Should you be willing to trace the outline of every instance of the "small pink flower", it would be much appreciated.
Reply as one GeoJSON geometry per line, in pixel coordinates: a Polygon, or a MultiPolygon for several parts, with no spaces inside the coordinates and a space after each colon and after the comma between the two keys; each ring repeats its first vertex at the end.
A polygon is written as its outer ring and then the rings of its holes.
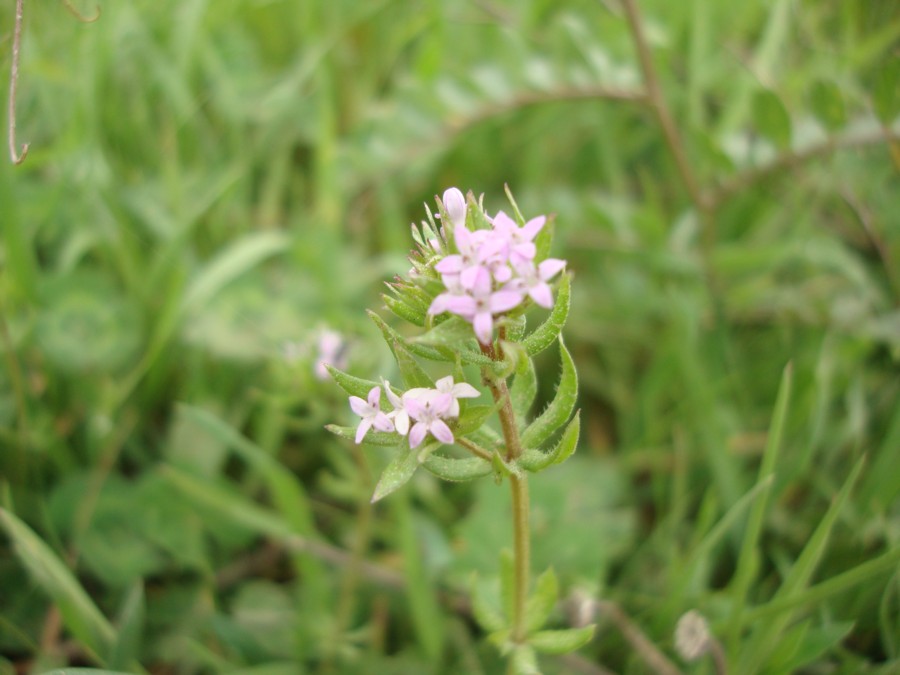
{"type": "Polygon", "coordinates": [[[508,256],[513,265],[518,261],[532,261],[536,254],[536,247],[533,240],[544,226],[546,222],[546,217],[542,215],[528,221],[523,227],[519,228],[513,220],[502,211],[499,211],[492,221],[494,229],[508,239],[510,245],[508,256]]]}
{"type": "Polygon", "coordinates": [[[465,382],[455,383],[453,376],[447,376],[436,381],[435,385],[438,392],[449,394],[452,398],[452,403],[448,413],[449,417],[458,417],[460,413],[459,398],[472,398],[480,396],[480,392],[471,385],[465,382]]]}
{"type": "Polygon", "coordinates": [[[553,303],[552,292],[547,282],[559,273],[567,264],[564,260],[549,258],[540,263],[537,267],[531,262],[520,262],[515,265],[518,277],[511,282],[511,286],[530,296],[536,304],[549,309],[553,303]]]}
{"type": "Polygon", "coordinates": [[[410,417],[416,421],[409,432],[409,438],[410,448],[418,447],[422,442],[427,434],[431,433],[433,437],[445,444],[452,444],[454,440],[453,434],[442,418],[448,415],[454,401],[453,395],[446,393],[442,393],[436,390],[422,390],[422,393],[416,396],[407,396],[414,390],[410,390],[404,397],[404,406],[410,417]]]}
{"type": "Polygon", "coordinates": [[[359,444],[370,428],[374,427],[377,431],[388,432],[394,431],[394,425],[386,414],[380,410],[380,387],[376,386],[369,391],[366,401],[356,396],[349,396],[349,404],[354,413],[362,418],[356,431],[355,442],[359,444]]]}

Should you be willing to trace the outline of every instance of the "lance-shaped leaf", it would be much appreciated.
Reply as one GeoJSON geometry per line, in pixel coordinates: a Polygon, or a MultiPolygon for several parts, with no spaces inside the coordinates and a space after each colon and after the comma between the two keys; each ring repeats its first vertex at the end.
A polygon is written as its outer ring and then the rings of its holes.
{"type": "Polygon", "coordinates": [[[520,644],[515,646],[510,657],[510,667],[512,672],[516,675],[541,675],[540,671],[537,664],[537,657],[533,648],[527,644],[520,644]]]}
{"type": "Polygon", "coordinates": [[[335,368],[328,364],[324,365],[334,380],[344,391],[352,396],[356,396],[366,400],[370,390],[374,387],[381,387],[380,383],[356,377],[335,368]]]}
{"type": "Polygon", "coordinates": [[[71,571],[53,550],[26,524],[10,512],[0,508],[0,525],[6,532],[21,562],[42,589],[51,597],[58,608],[64,624],[76,639],[98,658],[106,654],[115,641],[116,631],[97,607],[71,571]]]}
{"type": "Polygon", "coordinates": [[[555,224],[555,216],[551,214],[547,219],[546,223],[536,237],[534,242],[536,246],[536,260],[541,261],[549,257],[550,252],[554,236],[555,224]]]}
{"type": "Polygon", "coordinates": [[[591,625],[580,628],[541,631],[530,636],[527,641],[534,649],[540,652],[550,654],[565,654],[576,650],[590,642],[594,635],[595,625],[591,625]]]}
{"type": "Polygon", "coordinates": [[[457,355],[463,364],[485,367],[496,368],[497,364],[474,347],[476,343],[472,326],[460,317],[454,316],[443,321],[424,334],[408,341],[411,349],[415,346],[430,346],[442,353],[445,357],[434,360],[454,361],[457,355]]]}
{"type": "Polygon", "coordinates": [[[499,591],[497,581],[490,581],[474,576],[471,590],[472,611],[477,623],[487,632],[495,632],[500,631],[507,627],[507,621],[499,607],[499,591]]]}
{"type": "Polygon", "coordinates": [[[490,462],[479,457],[455,458],[449,458],[434,454],[430,454],[426,459],[423,465],[426,469],[441,479],[453,482],[464,482],[489,475],[493,470],[490,462]]]}
{"type": "Polygon", "coordinates": [[[454,360],[454,356],[446,350],[442,350],[429,346],[416,343],[405,338],[398,332],[390,326],[376,313],[367,309],[367,314],[381,331],[384,338],[389,346],[394,342],[398,342],[402,344],[414,355],[431,360],[447,362],[454,360]]]}
{"type": "Polygon", "coordinates": [[[525,610],[525,624],[527,633],[533,633],[542,627],[546,622],[554,608],[558,597],[558,583],[554,570],[550,566],[537,580],[534,593],[528,599],[525,610]]]}
{"type": "Polygon", "coordinates": [[[398,447],[398,453],[384,470],[375,488],[371,501],[373,503],[385,497],[400,488],[411,479],[419,465],[417,449],[411,449],[404,443],[398,447]]]}
{"type": "Polygon", "coordinates": [[[577,375],[573,361],[561,338],[559,343],[562,366],[562,372],[555,396],[545,410],[526,428],[521,437],[522,445],[527,448],[539,448],[546,442],[548,438],[568,420],[574,408],[577,397],[577,375]]]}
{"type": "Polygon", "coordinates": [[[458,421],[454,426],[454,430],[457,435],[467,435],[481,428],[485,420],[499,407],[496,403],[492,405],[469,405],[462,413],[458,421]]]}
{"type": "MultiPolygon", "coordinates": [[[[390,446],[396,446],[398,438],[398,434],[391,432],[380,432],[370,429],[366,434],[362,442],[366,444],[385,447],[390,446]]],[[[326,430],[342,438],[355,442],[356,427],[352,427],[330,424],[325,426],[326,430]]]]}
{"type": "Polygon", "coordinates": [[[526,420],[537,393],[537,382],[533,361],[529,358],[522,358],[518,363],[513,381],[509,391],[512,407],[517,419],[522,421],[526,420]]]}
{"type": "Polygon", "coordinates": [[[548,347],[559,335],[567,320],[570,304],[570,275],[566,272],[562,277],[555,304],[548,318],[539,326],[524,340],[523,344],[529,356],[534,356],[548,347]]]}
{"type": "Polygon", "coordinates": [[[407,388],[408,389],[420,387],[423,388],[434,388],[434,382],[422,368],[407,348],[400,342],[394,341],[391,345],[391,349],[398,364],[401,375],[407,388]]]}
{"type": "Polygon", "coordinates": [[[518,461],[519,466],[531,472],[538,472],[555,463],[561,463],[570,457],[576,449],[580,432],[580,410],[569,423],[555,447],[549,452],[543,452],[537,449],[531,448],[525,451],[518,461]]]}
{"type": "Polygon", "coordinates": [[[142,636],[144,632],[146,608],[145,604],[143,582],[137,582],[127,593],[118,617],[118,632],[107,663],[110,668],[133,669],[138,662],[142,636]]]}
{"type": "Polygon", "coordinates": [[[412,341],[421,344],[433,346],[444,346],[456,348],[475,339],[474,331],[471,324],[458,316],[451,317],[434,326],[431,330],[413,339],[412,341]]]}
{"type": "Polygon", "coordinates": [[[411,306],[404,301],[395,297],[383,293],[382,298],[386,307],[394,314],[400,318],[413,324],[421,327],[425,325],[426,313],[421,311],[419,308],[411,306]]]}

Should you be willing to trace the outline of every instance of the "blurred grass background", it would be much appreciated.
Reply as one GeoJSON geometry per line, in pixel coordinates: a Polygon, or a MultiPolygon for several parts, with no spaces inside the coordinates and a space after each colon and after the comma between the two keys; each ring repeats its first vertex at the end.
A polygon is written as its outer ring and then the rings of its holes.
{"type": "MultiPolygon", "coordinates": [[[[69,664],[166,673],[498,673],[502,668],[451,593],[465,592],[473,566],[490,577],[507,522],[505,495],[492,484],[441,485],[425,474],[377,509],[367,504],[383,455],[330,438],[321,427],[349,416],[337,387],[313,377],[316,332],[327,326],[349,336],[351,370],[363,376],[390,375],[389,355],[363,310],[380,306],[381,281],[406,271],[410,222],[422,219],[422,203],[451,185],[481,193],[490,212],[504,208],[503,185],[508,182],[525,214],[556,213],[556,253],[575,273],[573,310],[566,334],[581,375],[582,444],[573,462],[534,480],[535,559],[555,567],[572,599],[557,615],[560,627],[598,609],[584,598],[616,602],[680,669],[709,674],[712,663],[684,664],[676,656],[671,635],[680,614],[695,608],[707,615],[735,673],[895,673],[900,671],[900,184],[900,15],[893,0],[643,1],[638,17],[663,99],[650,96],[626,1],[418,1],[137,0],[101,3],[97,22],[79,23],[60,2],[27,3],[17,111],[19,140],[32,143],[22,166],[0,161],[0,488],[0,673],[39,672],[69,664]]],[[[545,672],[655,672],[602,611],[597,637],[577,662],[547,659],[545,672]]],[[[0,7],[2,62],[8,74],[14,6],[0,7]]],[[[558,368],[550,358],[541,372],[546,397],[558,368]]]]}

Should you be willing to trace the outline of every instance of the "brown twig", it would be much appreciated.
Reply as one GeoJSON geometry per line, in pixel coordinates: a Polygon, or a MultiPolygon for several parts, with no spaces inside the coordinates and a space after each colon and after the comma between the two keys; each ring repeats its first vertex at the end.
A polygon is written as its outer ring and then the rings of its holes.
{"type": "Polygon", "coordinates": [[[624,612],[616,603],[609,601],[601,601],[596,604],[600,614],[609,618],[619,630],[638,656],[651,668],[660,675],[681,675],[681,671],[659,650],[641,630],[624,612]]]}
{"type": "Polygon", "coordinates": [[[835,138],[831,138],[801,150],[784,152],[765,164],[738,173],[719,185],[710,199],[711,206],[716,207],[737,193],[772,175],[804,164],[813,159],[830,155],[839,150],[843,150],[900,142],[900,134],[888,129],[878,129],[852,133],[835,138]]]}
{"type": "Polygon", "coordinates": [[[20,154],[16,138],[16,117],[15,113],[17,92],[18,72],[20,56],[20,49],[24,10],[23,5],[25,0],[16,0],[15,22],[14,23],[10,82],[8,108],[8,142],[11,161],[15,165],[21,164],[26,158],[29,147],[29,143],[23,143],[20,154]]]}
{"type": "Polygon", "coordinates": [[[701,214],[709,213],[710,204],[687,158],[686,151],[662,91],[646,38],[642,21],[636,0],[622,0],[622,4],[637,52],[646,89],[646,97],[662,129],[666,143],[673,157],[680,177],[693,203],[701,214]]]}
{"type": "Polygon", "coordinates": [[[98,20],[101,14],[101,9],[99,5],[96,7],[94,16],[89,18],[84,16],[71,2],[71,0],[63,0],[63,4],[67,9],[75,18],[83,23],[92,23],[98,20]]]}

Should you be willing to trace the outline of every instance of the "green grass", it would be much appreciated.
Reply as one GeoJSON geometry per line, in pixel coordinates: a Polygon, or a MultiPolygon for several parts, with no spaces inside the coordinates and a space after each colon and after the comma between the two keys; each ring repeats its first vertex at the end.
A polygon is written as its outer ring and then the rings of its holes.
{"type": "MultiPolygon", "coordinates": [[[[533,481],[534,558],[555,568],[563,596],[616,602],[668,659],[687,672],[712,673],[712,663],[684,664],[674,650],[677,618],[692,608],[706,615],[734,673],[891,673],[900,668],[900,211],[896,208],[900,157],[900,21],[890,1],[643,2],[639,10],[661,90],[703,202],[692,198],[653,109],[641,100],[645,80],[625,14],[616,2],[299,2],[251,0],[103,2],[97,22],[80,24],[60,3],[27,3],[17,106],[18,137],[32,146],[21,167],[0,161],[0,525],[0,673],[44,672],[71,664],[134,672],[495,673],[503,669],[468,614],[472,567],[487,584],[497,575],[497,543],[508,539],[505,497],[491,485],[445,484],[421,475],[382,504],[367,503],[390,454],[333,437],[323,425],[350,423],[346,400],[336,385],[313,378],[310,346],[319,326],[350,334],[352,371],[368,380],[397,374],[366,308],[381,310],[381,282],[408,269],[409,223],[423,218],[421,204],[451,185],[484,193],[489,211],[504,208],[507,182],[526,216],[556,213],[554,254],[574,273],[566,343],[580,375],[581,432],[575,470],[552,469],[533,481]],[[299,359],[283,357],[288,341],[298,343],[299,359]]],[[[592,662],[621,673],[654,672],[609,616],[600,615],[598,635],[573,662],[547,657],[546,673],[566,673],[592,662]]],[[[539,398],[552,401],[558,358],[554,351],[538,359],[539,398]]],[[[13,6],[0,9],[0,63],[8,74],[13,6]]],[[[565,628],[572,619],[560,604],[553,625],[565,628]]]]}

